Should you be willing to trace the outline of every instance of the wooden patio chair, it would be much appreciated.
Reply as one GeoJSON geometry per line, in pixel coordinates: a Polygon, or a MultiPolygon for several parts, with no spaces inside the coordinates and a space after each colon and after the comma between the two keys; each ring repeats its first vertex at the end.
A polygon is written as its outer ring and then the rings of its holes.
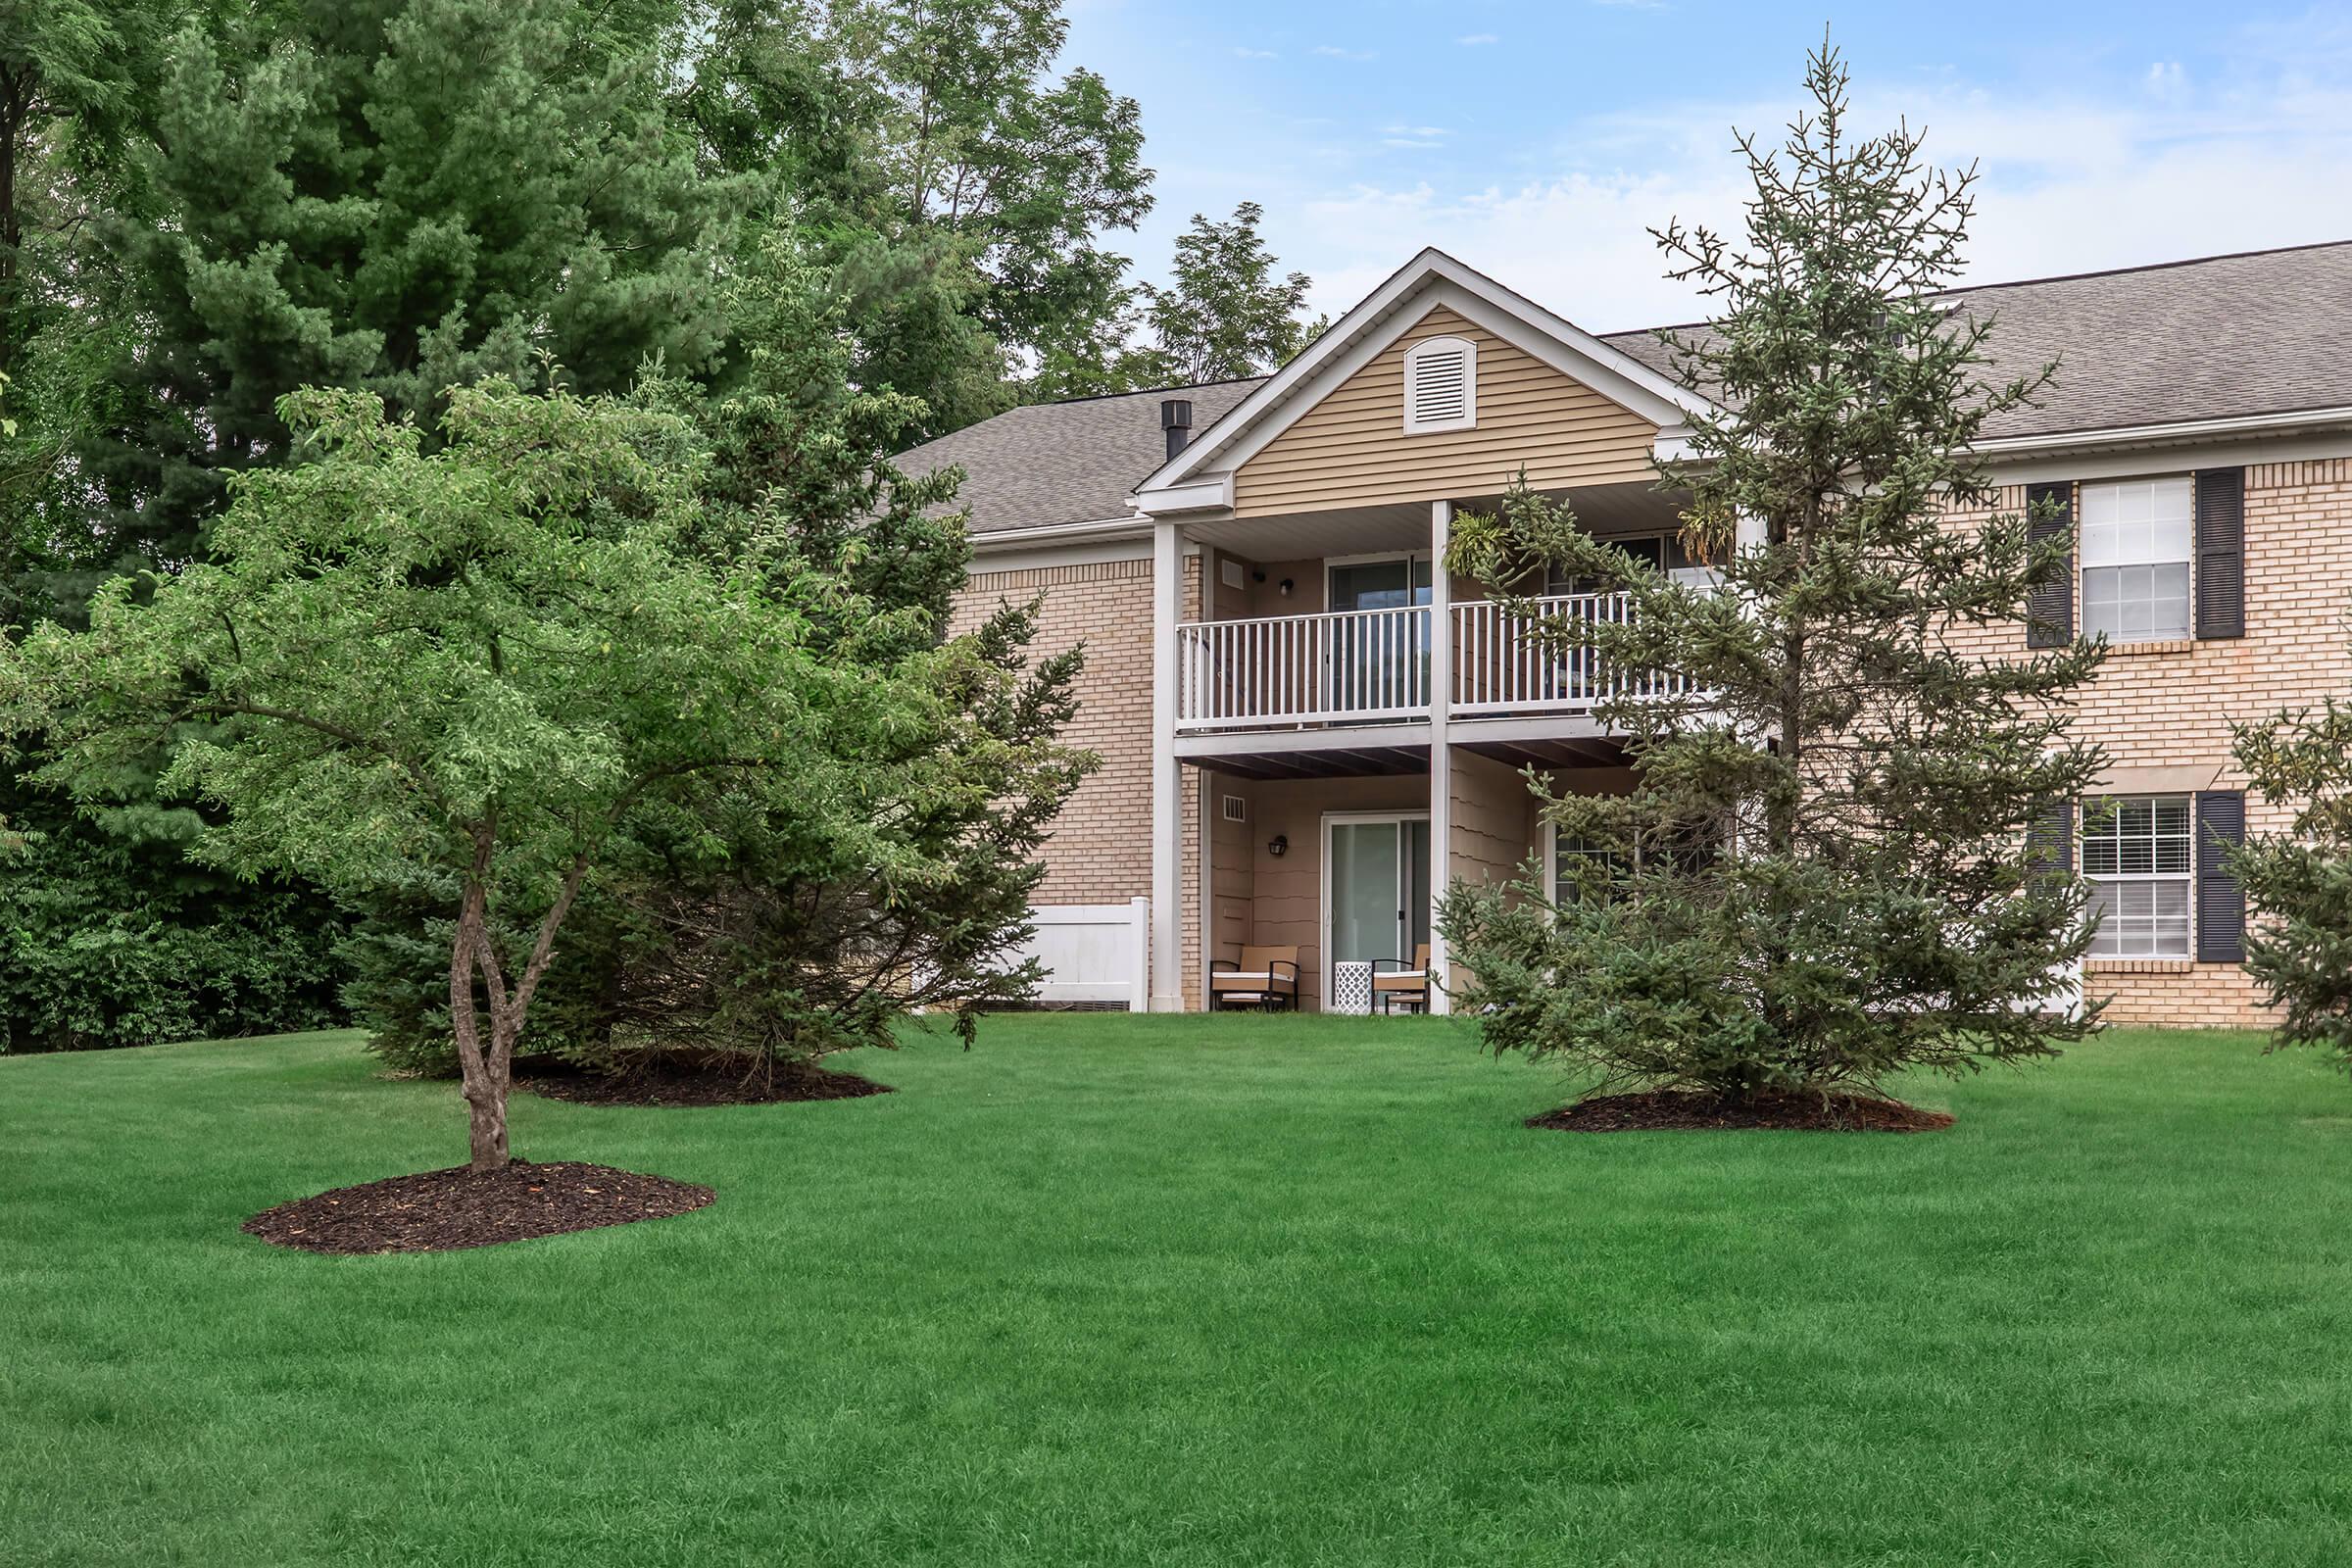
{"type": "Polygon", "coordinates": [[[1431,947],[1428,943],[1416,946],[1410,968],[1399,958],[1375,959],[1372,985],[1376,1006],[1382,1014],[1392,1013],[1397,1005],[1427,1012],[1430,993],[1431,947]]]}
{"type": "Polygon", "coordinates": [[[1210,961],[1210,1010],[1239,1006],[1257,1006],[1261,1011],[1296,1010],[1299,968],[1298,946],[1241,946],[1238,959],[1214,958],[1210,961]]]}

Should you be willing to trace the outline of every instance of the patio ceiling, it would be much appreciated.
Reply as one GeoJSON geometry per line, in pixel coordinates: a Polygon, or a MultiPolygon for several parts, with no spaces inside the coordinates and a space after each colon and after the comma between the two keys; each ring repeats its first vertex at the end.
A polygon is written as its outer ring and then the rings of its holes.
{"type": "MultiPolygon", "coordinates": [[[[1267,517],[1186,520],[1182,531],[1187,538],[1251,561],[1287,561],[1429,549],[1432,539],[1429,502],[1336,509],[1267,517]]],[[[1567,502],[1587,530],[1598,535],[1655,532],[1678,527],[1684,492],[1661,492],[1646,481],[1552,492],[1567,502]]],[[[1501,506],[1500,492],[1454,499],[1457,511],[1491,511],[1501,506]]]]}

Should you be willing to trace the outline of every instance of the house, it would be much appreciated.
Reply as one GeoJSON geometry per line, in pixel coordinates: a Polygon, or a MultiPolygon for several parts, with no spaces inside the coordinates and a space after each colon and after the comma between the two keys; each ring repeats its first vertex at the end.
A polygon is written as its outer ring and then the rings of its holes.
{"type": "MultiPolygon", "coordinates": [[[[976,555],[961,613],[1042,595],[1044,643],[1090,649],[1074,740],[1103,755],[1049,844],[1041,906],[1150,905],[1149,998],[1156,1009],[1202,1006],[1207,958],[1248,944],[1298,947],[1302,1005],[1323,1005],[1338,964],[1437,949],[1429,898],[1452,879],[1505,879],[1529,857],[1555,861],[1519,770],[1545,769],[1567,790],[1623,789],[1624,754],[1591,712],[1606,675],[1530,650],[1475,584],[1438,570],[1456,513],[1494,503],[1515,471],[1568,500],[1585,525],[1668,569],[1694,569],[1676,556],[1677,497],[1657,489],[1657,461],[1676,452],[1698,401],[1673,382],[1651,333],[1593,334],[1433,249],[1420,254],[1272,377],[1018,409],[907,453],[907,466],[964,466],[976,555]]],[[[2230,722],[2352,688],[2344,616],[2352,602],[2352,242],[1964,289],[1954,305],[1998,317],[1992,349],[2008,366],[2064,365],[2039,406],[2003,415],[1981,443],[2012,511],[2048,486],[2077,533],[2075,580],[2043,613],[2109,637],[2113,653],[2079,715],[2114,761],[2080,859],[2107,914],[2085,981],[2121,1020],[2243,1024],[2262,1020],[2242,960],[2243,901],[2213,847],[2265,807],[2246,798],[2230,760],[2230,722]]]]}

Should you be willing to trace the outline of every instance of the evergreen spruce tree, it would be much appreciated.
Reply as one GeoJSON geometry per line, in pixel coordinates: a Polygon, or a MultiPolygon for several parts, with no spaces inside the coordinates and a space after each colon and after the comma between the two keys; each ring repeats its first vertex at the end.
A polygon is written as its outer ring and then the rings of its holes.
{"type": "Polygon", "coordinates": [[[1523,581],[1531,563],[1626,592],[1630,618],[1554,618],[1544,634],[1627,679],[1598,714],[1624,737],[1635,779],[1630,794],[1550,796],[1544,808],[1566,840],[1564,898],[1529,881],[1507,894],[1452,889],[1441,919],[1472,981],[1462,1002],[1494,1049],[1559,1057],[1623,1084],[1703,1091],[1733,1100],[1878,1085],[1906,1068],[1955,1072],[2052,1054],[2096,1026],[2096,1006],[2054,1005],[2058,981],[2090,942],[2086,890],[2034,854],[2032,831],[2091,786],[2102,757],[2068,734],[2070,698],[2094,672],[2102,650],[2082,642],[2030,654],[2026,630],[2034,589],[2067,570],[2062,544],[2033,538],[2027,517],[1991,510],[1997,492],[1969,446],[1990,417],[2029,401],[2056,368],[2004,377],[1988,371],[1990,320],[1951,312],[1943,293],[1962,266],[1974,173],[1933,171],[1908,127],[1863,140],[1848,134],[1846,73],[1827,46],[1808,62],[1812,106],[1776,153],[1740,139],[1753,181],[1743,241],[1674,223],[1656,235],[1674,267],[1717,305],[1709,329],[1668,334],[1681,380],[1719,410],[1691,419],[1690,458],[1665,466],[1665,484],[1688,492],[1684,543],[1716,570],[1714,587],[1670,579],[1581,531],[1566,508],[1520,487],[1496,515],[1463,519],[1455,564],[1493,582],[1523,581]]]}
{"type": "Polygon", "coordinates": [[[2282,1009],[2272,1043],[2320,1047],[2352,1071],[2352,704],[2331,695],[2318,710],[2280,711],[2263,722],[2237,726],[2235,752],[2239,764],[2267,804],[2292,808],[2283,830],[2251,834],[2233,860],[2255,916],[2246,931],[2246,968],[2264,987],[2268,1004],[2282,1009]]]}
{"type": "Polygon", "coordinates": [[[433,434],[445,390],[493,376],[528,381],[554,362],[580,391],[624,389],[649,354],[686,374],[710,368],[724,343],[717,277],[744,193],[701,174],[691,143],[668,122],[662,53],[678,9],[664,0],[298,0],[177,36],[153,106],[141,172],[166,221],[123,214],[107,231],[144,333],[119,370],[138,397],[84,446],[83,460],[104,482],[108,507],[100,524],[135,562],[166,571],[200,556],[203,524],[221,507],[226,474],[284,463],[292,445],[278,400],[305,385],[364,388],[433,434]]]}

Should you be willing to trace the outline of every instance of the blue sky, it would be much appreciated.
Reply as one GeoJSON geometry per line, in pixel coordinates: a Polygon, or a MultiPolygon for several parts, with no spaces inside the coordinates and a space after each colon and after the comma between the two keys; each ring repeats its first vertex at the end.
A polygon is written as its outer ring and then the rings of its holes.
{"type": "Polygon", "coordinates": [[[1907,115],[1940,163],[1979,161],[1984,178],[1971,275],[1989,281],[2352,236],[2352,7],[2008,4],[1807,8],[1681,0],[1366,0],[1247,4],[1237,0],[1070,0],[1069,64],[1090,66],[1141,103],[1158,206],[1139,236],[1121,236],[1148,277],[1163,272],[1171,239],[1192,214],[1260,200],[1277,254],[1316,277],[1316,308],[1344,310],[1424,243],[1439,244],[1594,331],[1688,318],[1703,309],[1663,278],[1644,227],[1672,217],[1736,222],[1742,179],[1730,129],[1777,130],[1797,105],[1804,52],[1829,23],[1852,69],[1858,123],[1871,130],[1907,115]]]}

